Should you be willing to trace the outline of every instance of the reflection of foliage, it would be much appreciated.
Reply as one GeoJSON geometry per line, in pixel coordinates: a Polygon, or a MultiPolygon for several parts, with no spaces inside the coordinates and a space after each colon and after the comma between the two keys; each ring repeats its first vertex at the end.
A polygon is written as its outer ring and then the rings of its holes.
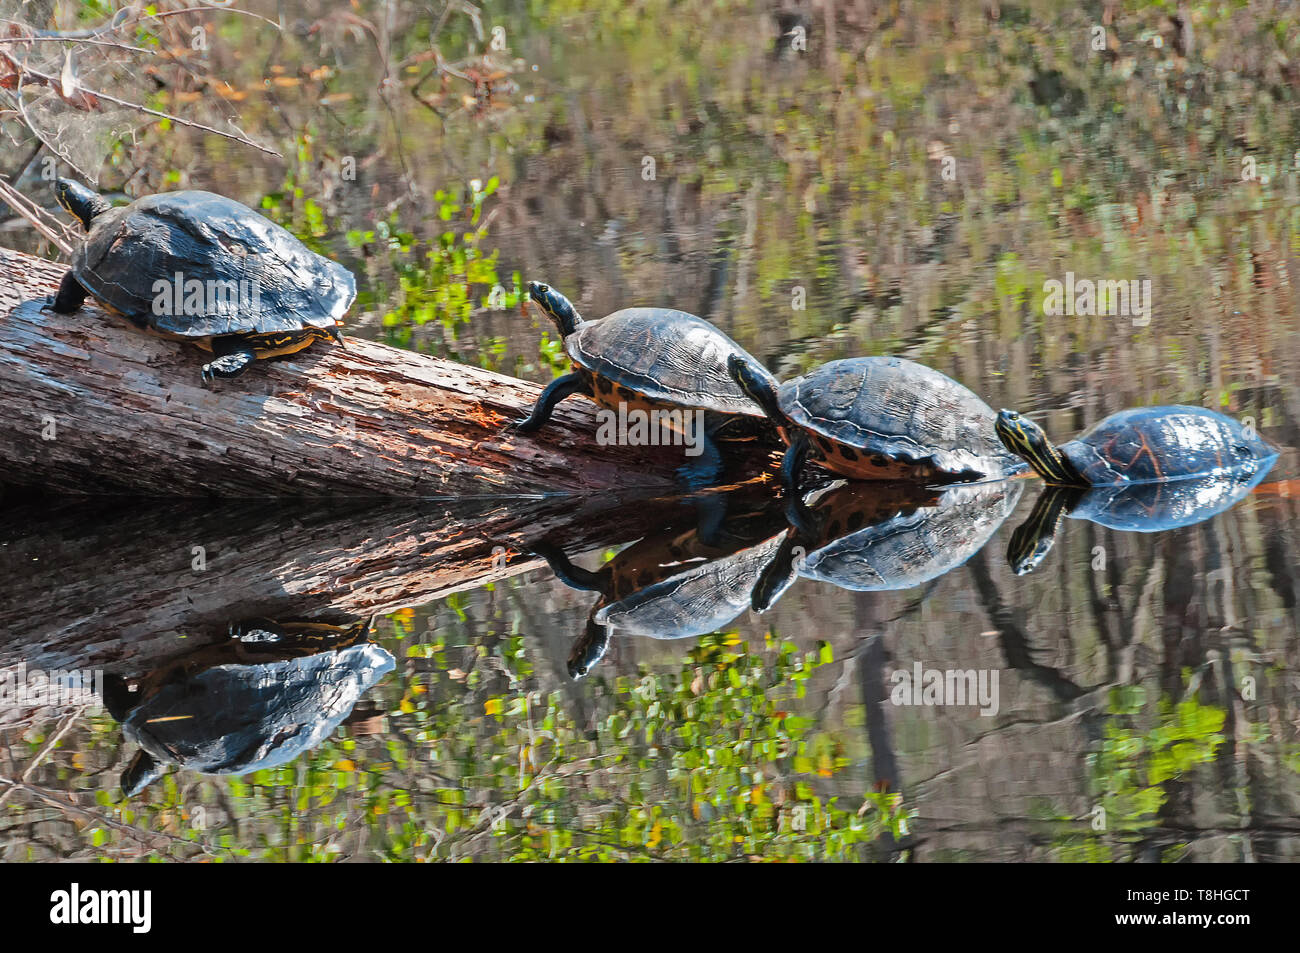
{"type": "MultiPolygon", "coordinates": [[[[896,794],[874,792],[853,801],[823,793],[821,782],[849,766],[837,741],[791,709],[815,670],[830,660],[829,647],[805,653],[787,640],[753,652],[733,635],[706,638],[675,669],[614,679],[590,728],[574,722],[562,694],[524,691],[534,676],[532,660],[520,635],[503,640],[493,663],[464,674],[451,663],[452,649],[437,635],[409,647],[408,659],[436,662],[439,670],[414,675],[403,685],[388,685],[391,730],[384,745],[335,736],[300,762],[235,779],[210,779],[173,771],[152,790],[148,800],[121,806],[120,821],[169,834],[172,855],[187,855],[200,844],[216,856],[326,861],[363,842],[363,854],[391,859],[676,859],[857,860],[878,837],[904,837],[913,814],[896,794]],[[237,816],[206,831],[203,822],[230,808],[237,816]]],[[[120,828],[85,825],[81,836],[111,856],[135,846],[120,828]]],[[[92,745],[112,743],[112,722],[97,718],[92,745]]],[[[104,790],[98,801],[110,813],[114,799],[104,790]]]]}
{"type": "MultiPolygon", "coordinates": [[[[812,734],[812,721],[780,708],[781,695],[801,695],[804,682],[829,656],[827,651],[802,655],[790,642],[775,646],[766,657],[752,653],[732,639],[708,639],[691,653],[681,671],[616,679],[608,710],[595,720],[593,735],[584,737],[550,695],[533,706],[528,696],[489,697],[481,704],[496,726],[487,750],[473,748],[501,763],[518,813],[497,824],[493,855],[525,859],[555,858],[606,859],[646,857],[702,860],[738,857],[835,859],[853,857],[855,845],[869,843],[887,827],[880,811],[864,807],[861,817],[817,793],[815,781],[845,767],[829,740],[812,734]]],[[[479,812],[447,810],[447,833],[463,832],[438,850],[440,856],[456,856],[465,838],[484,834],[479,812]]],[[[439,762],[466,765],[468,753],[451,739],[433,740],[439,762]]],[[[522,679],[532,671],[516,639],[505,653],[522,679]]],[[[464,777],[465,787],[481,785],[483,779],[464,777]]]]}
{"type": "Polygon", "coordinates": [[[1197,765],[1211,761],[1223,737],[1220,733],[1227,716],[1221,708],[1200,705],[1194,698],[1174,704],[1164,697],[1159,700],[1159,724],[1146,732],[1131,724],[1145,707],[1146,695],[1142,686],[1126,686],[1113,689],[1104,740],[1093,764],[1101,787],[1100,792],[1108,817],[1121,819],[1124,827],[1147,826],[1166,800],[1165,783],[1186,773],[1197,765]]]}
{"type": "MultiPolygon", "coordinates": [[[[1099,748],[1089,759],[1092,772],[1094,804],[1104,810],[1104,831],[1124,834],[1158,826],[1158,816],[1168,797],[1167,784],[1212,761],[1222,740],[1226,714],[1222,708],[1202,705],[1193,697],[1175,703],[1162,696],[1157,703],[1158,722],[1148,729],[1137,724],[1147,705],[1147,693],[1141,685],[1116,687],[1111,693],[1107,718],[1099,748]]],[[[1063,844],[1063,859],[1092,861],[1113,859],[1101,832],[1063,844]]]]}

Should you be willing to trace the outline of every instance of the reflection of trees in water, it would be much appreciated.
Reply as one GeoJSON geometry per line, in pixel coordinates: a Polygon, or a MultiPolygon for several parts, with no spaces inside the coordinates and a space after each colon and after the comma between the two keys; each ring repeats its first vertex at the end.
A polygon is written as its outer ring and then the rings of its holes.
{"type": "MultiPolygon", "coordinates": [[[[1284,677],[1294,671],[1295,609],[1265,562],[1263,538],[1295,521],[1291,501],[1263,498],[1203,525],[1147,538],[1074,523],[1045,571],[1018,579],[999,558],[1005,531],[966,565],[925,589],[847,594],[804,580],[763,620],[800,642],[826,637],[833,659],[795,673],[802,651],[762,647],[767,624],[742,616],[736,646],[723,636],[662,647],[627,638],[588,683],[574,684],[562,670],[569,641],[590,609],[590,596],[533,578],[445,596],[423,609],[394,613],[377,635],[399,660],[399,674],[373,690],[374,704],[387,715],[381,735],[346,729],[291,765],[239,782],[172,773],[121,815],[91,792],[114,789],[124,750],[106,717],[69,721],[62,746],[42,753],[41,726],[5,738],[17,772],[34,763],[26,788],[9,796],[3,823],[6,855],[29,846],[61,856],[91,850],[89,829],[101,828],[112,853],[222,851],[222,837],[307,840],[297,851],[495,856],[532,849],[567,830],[592,850],[635,857],[720,848],[720,833],[801,817],[814,827],[770,830],[761,850],[831,850],[821,824],[846,827],[868,791],[879,784],[919,813],[900,842],[919,857],[1157,856],[1185,842],[1193,857],[1219,857],[1234,842],[1263,860],[1294,852],[1286,818],[1295,812],[1293,706],[1284,677]],[[932,667],[1001,669],[1002,712],[984,720],[965,709],[899,709],[888,703],[888,671],[919,658],[932,667]],[[735,761],[668,770],[696,746],[722,752],[735,745],[735,761]],[[766,800],[735,804],[724,794],[757,784],[766,800]],[[1240,701],[1237,689],[1246,672],[1260,680],[1257,701],[1240,701]],[[1107,832],[1090,831],[1095,805],[1107,806],[1107,832]],[[1097,544],[1107,547],[1106,571],[1090,568],[1097,544]],[[60,792],[69,780],[82,794],[72,806],[60,792]]],[[[870,843],[889,846],[892,827],[874,805],[859,840],[834,846],[855,856],[870,843]]],[[[430,573],[466,573],[477,556],[427,549],[430,573]]],[[[382,575],[344,583],[357,603],[384,589],[382,575]]],[[[303,539],[337,538],[339,530],[302,518],[303,539]]],[[[296,538],[280,528],[269,537],[286,550],[296,538]]]]}

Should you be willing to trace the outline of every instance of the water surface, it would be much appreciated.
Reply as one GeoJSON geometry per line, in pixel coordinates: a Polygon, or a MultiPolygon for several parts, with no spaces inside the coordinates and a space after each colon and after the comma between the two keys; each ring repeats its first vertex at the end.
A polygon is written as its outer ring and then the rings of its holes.
{"type": "MultiPolygon", "coordinates": [[[[283,765],[232,778],[175,768],[127,800],[119,778],[137,749],[106,710],[36,706],[5,707],[0,773],[26,786],[0,795],[3,858],[441,859],[1295,860],[1300,807],[1296,579],[1297,312],[1295,14],[1191,5],[1196,44],[1184,57],[1162,12],[1126,13],[1108,26],[1109,52],[1091,51],[1088,14],[1044,4],[1002,5],[998,20],[966,3],[905,10],[844,2],[807,21],[808,50],[792,51],[766,5],[691,2],[488,4],[482,41],[467,18],[451,17],[435,38],[447,59],[484,52],[491,25],[503,25],[510,49],[495,57],[517,87],[485,114],[461,108],[461,79],[412,95],[432,27],[421,6],[361,4],[383,39],[360,43],[335,21],[271,41],[248,23],[223,22],[213,62],[241,90],[245,129],[279,143],[284,162],[182,131],[151,135],[102,174],[105,189],[214,188],[266,211],[357,271],[363,288],[351,332],[545,381],[562,368],[553,333],[515,309],[520,282],[540,278],[567,292],[590,318],[630,305],[673,305],[714,321],[783,378],[846,355],[899,354],[941,369],[996,406],[1021,409],[1063,440],[1126,406],[1194,403],[1249,421],[1284,453],[1262,484],[1231,509],[1198,524],[1152,535],[1069,519],[1037,571],[1017,577],[1004,558],[1013,531],[1033,510],[1041,484],[1020,480],[927,550],[912,532],[870,589],[805,573],[761,616],[715,580],[709,631],[672,641],[618,632],[586,678],[572,679],[567,660],[605,594],[569,588],[530,550],[545,542],[592,571],[625,550],[725,564],[734,588],[767,568],[792,529],[769,486],[726,493],[720,540],[714,503],[625,499],[91,506],[13,500],[0,536],[4,667],[93,667],[136,678],[254,615],[347,623],[378,612],[375,640],[397,664],[319,746],[283,765]],[[895,672],[997,672],[998,707],[893,704],[895,672]],[[1116,315],[1049,314],[1047,281],[1150,281],[1149,311],[1116,315]],[[297,82],[265,83],[272,62],[297,82]],[[347,159],[360,159],[356,181],[338,175],[347,159]],[[380,93],[385,61],[397,85],[380,93]]],[[[913,499],[871,494],[835,512],[890,524],[891,539],[926,526],[913,499]]]]}

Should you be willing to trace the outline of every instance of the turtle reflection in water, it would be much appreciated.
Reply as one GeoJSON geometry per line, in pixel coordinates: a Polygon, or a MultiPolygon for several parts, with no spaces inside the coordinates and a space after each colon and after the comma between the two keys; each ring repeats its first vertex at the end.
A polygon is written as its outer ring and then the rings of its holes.
{"type": "Polygon", "coordinates": [[[770,608],[799,576],[855,591],[904,590],[932,581],[969,560],[988,540],[1016,507],[1024,482],[1005,480],[992,483],[962,484],[930,489],[908,484],[839,483],[812,494],[813,503],[792,502],[789,511],[791,530],[753,590],[752,607],[761,613],[770,608]]]}
{"type": "Polygon", "coordinates": [[[581,679],[604,657],[612,632],[665,640],[695,637],[723,629],[750,606],[750,589],[784,538],[785,522],[781,509],[770,500],[763,500],[744,511],[720,520],[716,507],[726,500],[712,497],[700,501],[699,515],[688,526],[667,524],[662,532],[632,544],[595,572],[575,565],[558,547],[544,543],[533,545],[532,551],[546,559],[555,575],[570,588],[601,593],[590,613],[585,632],[574,644],[566,666],[571,677],[581,679]]]}
{"type": "Polygon", "coordinates": [[[1008,546],[1007,561],[1019,576],[1034,571],[1051,549],[1059,526],[1065,516],[1087,520],[1116,530],[1134,532],[1159,532],[1197,524],[1225,511],[1246,496],[1266,476],[1276,459],[1275,455],[1256,464],[1244,465],[1229,471],[1174,481],[1135,483],[1087,488],[1048,485],[1036,502],[1031,515],[1014,531],[1008,546]]]}
{"type": "Polygon", "coordinates": [[[241,774],[284,764],[321,743],[350,713],[359,699],[396,665],[391,654],[368,640],[372,619],[346,627],[314,623],[252,619],[230,625],[231,640],[187,653],[139,680],[133,693],[127,679],[114,675],[105,676],[104,703],[110,714],[122,724],[124,736],[141,747],[122,776],[122,789],[129,798],[144,789],[172,764],[206,774],[241,774]]]}

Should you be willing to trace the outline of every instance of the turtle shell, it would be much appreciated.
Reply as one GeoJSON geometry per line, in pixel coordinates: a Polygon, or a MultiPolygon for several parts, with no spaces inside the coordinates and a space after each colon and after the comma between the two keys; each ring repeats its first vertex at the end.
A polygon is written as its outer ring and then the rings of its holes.
{"type": "Polygon", "coordinates": [[[1094,487],[1085,491],[1068,513],[1071,518],[1083,519],[1118,530],[1134,532],[1160,532],[1196,524],[1221,513],[1237,503],[1265,478],[1276,458],[1257,464],[1250,464],[1214,474],[1157,482],[1133,483],[1094,487]]]}
{"type": "Polygon", "coordinates": [[[664,576],[652,582],[643,579],[641,585],[619,599],[598,609],[593,618],[595,622],[609,626],[618,633],[661,639],[687,638],[717,631],[727,626],[750,606],[751,591],[758,576],[776,552],[785,536],[784,531],[755,545],[708,562],[692,561],[665,568],[664,576]]]}
{"type": "Polygon", "coordinates": [[[783,510],[767,493],[753,498],[749,489],[693,500],[684,523],[669,519],[659,531],[626,548],[605,565],[607,580],[591,618],[595,623],[609,626],[618,633],[661,639],[686,638],[716,631],[727,625],[749,607],[752,585],[787,533],[783,510]]]}
{"type": "Polygon", "coordinates": [[[727,369],[727,358],[736,353],[760,368],[755,360],[728,336],[708,322],[684,312],[659,308],[633,308],[620,310],[600,320],[584,323],[565,339],[565,347],[572,361],[592,374],[596,387],[606,394],[613,387],[621,387],[650,401],[754,417],[764,417],[763,411],[732,378],[727,369]]]}
{"type": "Polygon", "coordinates": [[[73,274],[95,299],[140,324],[175,337],[203,337],[239,333],[264,333],[297,330],[306,326],[334,327],[350,307],[356,295],[355,279],[345,267],[313,252],[286,230],[238,202],[204,191],[183,191],[145,197],[129,205],[108,210],[94,219],[89,235],[73,260],[73,274]],[[202,307],[155,307],[162,281],[182,292],[190,281],[231,283],[204,297],[202,307]]]}
{"type": "Polygon", "coordinates": [[[1058,448],[1092,486],[1174,480],[1225,473],[1246,466],[1257,467],[1276,458],[1277,451],[1234,419],[1211,410],[1193,406],[1161,406],[1130,409],[1111,415],[1075,439],[1058,448]]]}
{"type": "Polygon", "coordinates": [[[392,656],[377,644],[365,642],[342,649],[325,651],[303,657],[252,664],[231,663],[213,666],[183,679],[171,681],[132,710],[123,722],[123,733],[160,762],[176,764],[205,774],[240,774],[284,764],[319,744],[346,718],[362,695],[396,664],[392,656]]]}
{"type": "Polygon", "coordinates": [[[799,575],[856,591],[900,590],[915,587],[951,571],[974,555],[1013,512],[1023,489],[1023,480],[953,486],[945,490],[934,505],[907,510],[897,516],[836,538],[807,553],[799,568],[799,575]]]}
{"type": "Polygon", "coordinates": [[[809,432],[813,445],[827,458],[843,454],[846,447],[855,458],[865,455],[930,468],[942,475],[961,480],[995,479],[1022,471],[1026,465],[1003,447],[994,428],[996,416],[992,409],[971,391],[937,371],[917,363],[894,357],[868,357],[829,361],[807,375],[785,382],[778,391],[780,407],[793,424],[809,432]]]}

